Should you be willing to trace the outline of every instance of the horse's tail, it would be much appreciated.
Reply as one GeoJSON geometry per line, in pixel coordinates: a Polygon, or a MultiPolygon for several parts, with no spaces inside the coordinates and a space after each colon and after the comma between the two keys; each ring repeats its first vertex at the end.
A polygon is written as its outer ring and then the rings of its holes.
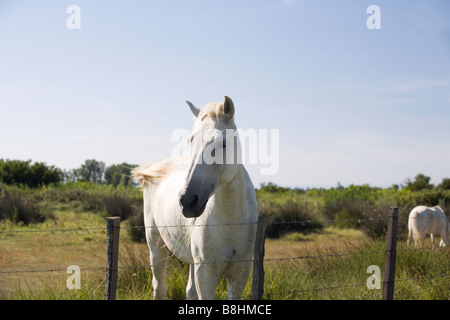
{"type": "Polygon", "coordinates": [[[420,233],[418,229],[418,223],[420,223],[419,219],[418,214],[417,208],[414,208],[410,213],[408,220],[408,238],[407,243],[408,245],[412,244],[413,240],[415,244],[420,238],[420,233]]]}
{"type": "Polygon", "coordinates": [[[147,170],[151,165],[152,164],[145,164],[138,167],[134,168],[131,172],[132,177],[136,179],[139,183],[142,188],[143,188],[153,181],[153,179],[152,175],[146,172],[147,170]]]}
{"type": "Polygon", "coordinates": [[[157,164],[145,164],[132,170],[131,174],[134,178],[138,180],[141,187],[144,188],[149,185],[157,185],[166,174],[165,170],[157,164]]]}
{"type": "Polygon", "coordinates": [[[139,181],[141,188],[144,188],[150,185],[154,186],[158,185],[161,180],[168,176],[171,172],[184,163],[181,158],[170,158],[161,162],[155,163],[151,163],[142,165],[136,168],[131,171],[132,176],[139,181]]]}
{"type": "Polygon", "coordinates": [[[409,246],[413,243],[411,242],[414,241],[414,233],[412,228],[409,228],[408,233],[407,245],[409,246]]]}

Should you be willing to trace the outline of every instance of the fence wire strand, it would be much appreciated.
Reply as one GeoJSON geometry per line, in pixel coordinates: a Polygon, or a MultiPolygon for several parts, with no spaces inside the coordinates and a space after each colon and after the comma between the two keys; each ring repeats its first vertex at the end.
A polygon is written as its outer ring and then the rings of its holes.
{"type": "MultiPolygon", "coordinates": [[[[305,225],[309,223],[324,223],[331,224],[341,222],[357,222],[360,224],[368,222],[388,220],[388,217],[381,217],[375,218],[371,217],[369,218],[343,219],[325,219],[317,220],[313,219],[288,221],[275,221],[268,223],[268,225],[293,224],[303,224],[305,225]]],[[[203,227],[214,227],[233,226],[257,224],[259,222],[255,221],[256,222],[246,222],[222,224],[197,224],[175,225],[166,225],[146,226],[142,225],[132,226],[120,226],[120,229],[142,229],[165,228],[180,228],[203,227]]],[[[33,233],[56,232],[88,231],[99,230],[106,230],[106,227],[93,227],[91,228],[79,228],[57,229],[46,229],[24,230],[10,230],[0,231],[0,234],[17,233],[33,233]]],[[[407,217],[399,217],[398,220],[405,220],[424,219],[427,217],[415,217],[411,218],[407,217]]],[[[441,218],[450,218],[450,216],[444,216],[441,218]]]]}
{"type": "MultiPolygon", "coordinates": [[[[385,253],[387,250],[374,250],[376,251],[348,252],[337,253],[335,252],[315,255],[273,258],[265,258],[263,262],[288,261],[310,259],[321,259],[331,257],[343,257],[355,255],[378,254],[385,253]]],[[[356,283],[354,284],[346,284],[338,286],[334,286],[301,290],[292,290],[284,292],[264,293],[264,297],[270,297],[284,295],[292,295],[310,292],[340,289],[355,287],[364,287],[367,283],[356,283]]],[[[49,232],[72,232],[89,231],[106,230],[106,227],[94,227],[90,228],[47,229],[25,230],[10,230],[0,231],[0,234],[40,233],[49,232]]],[[[155,228],[206,227],[233,226],[255,224],[259,222],[243,222],[239,223],[209,225],[205,224],[176,226],[175,225],[159,226],[121,226],[120,229],[142,229],[155,228]]],[[[10,270],[0,271],[0,275],[22,274],[27,273],[60,272],[67,272],[67,268],[52,268],[48,269],[22,270],[10,270]]],[[[307,220],[302,220],[278,222],[272,222],[267,225],[292,224],[304,224],[320,222],[325,223],[335,223],[339,220],[334,219],[320,220],[309,219],[307,220]]],[[[425,279],[444,278],[450,277],[450,274],[440,274],[442,275],[415,277],[403,279],[397,279],[394,281],[417,281],[425,279]]],[[[381,217],[377,218],[343,219],[338,221],[356,221],[360,223],[368,221],[387,220],[387,217],[381,217]]],[[[396,251],[401,252],[421,250],[432,250],[434,249],[417,247],[415,248],[397,248],[396,251]]],[[[153,266],[149,265],[131,266],[118,266],[118,269],[137,268],[149,269],[153,266]]],[[[86,267],[79,270],[82,271],[100,270],[105,271],[107,267],[86,267]]],[[[194,264],[204,264],[227,263],[227,262],[199,262],[194,264]]],[[[247,263],[255,261],[253,260],[232,261],[247,263]]],[[[411,219],[408,217],[399,217],[399,219],[411,219]]],[[[448,249],[447,246],[438,250],[448,249]]]]}

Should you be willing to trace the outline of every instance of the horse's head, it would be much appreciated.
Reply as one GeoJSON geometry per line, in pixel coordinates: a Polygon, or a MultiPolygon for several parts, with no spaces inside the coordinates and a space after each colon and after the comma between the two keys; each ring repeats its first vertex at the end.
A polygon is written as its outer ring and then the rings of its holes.
{"type": "Polygon", "coordinates": [[[188,101],[186,101],[190,108],[196,119],[193,131],[188,139],[190,151],[190,162],[184,187],[180,193],[180,204],[182,208],[183,215],[188,218],[197,217],[202,214],[210,197],[217,189],[231,181],[236,173],[238,161],[238,139],[236,133],[236,127],[234,123],[234,106],[233,101],[226,95],[224,103],[209,103],[201,110],[188,101]]]}

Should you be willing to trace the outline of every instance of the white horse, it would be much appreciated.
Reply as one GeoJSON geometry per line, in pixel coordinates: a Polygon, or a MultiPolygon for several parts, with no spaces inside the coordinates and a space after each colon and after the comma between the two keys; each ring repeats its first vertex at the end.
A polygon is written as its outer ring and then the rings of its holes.
{"type": "Polygon", "coordinates": [[[450,244],[450,224],[445,215],[441,207],[437,206],[433,207],[417,206],[410,213],[408,223],[409,234],[408,239],[408,245],[411,244],[412,239],[417,247],[419,240],[423,248],[426,235],[430,235],[433,249],[435,249],[435,239],[440,236],[441,238],[440,247],[450,244]]]}
{"type": "Polygon", "coordinates": [[[186,291],[188,299],[214,299],[217,285],[222,275],[227,281],[227,299],[240,299],[251,270],[258,213],[255,191],[247,171],[237,159],[240,152],[240,147],[234,120],[234,103],[228,96],[223,103],[209,103],[201,110],[186,100],[196,119],[193,131],[189,137],[190,155],[171,158],[159,163],[143,165],[133,171],[133,176],[139,180],[143,189],[144,203],[144,219],[146,230],[146,237],[150,250],[150,260],[153,276],[154,299],[167,299],[166,268],[167,258],[170,252],[182,261],[190,264],[189,280],[186,291]]]}

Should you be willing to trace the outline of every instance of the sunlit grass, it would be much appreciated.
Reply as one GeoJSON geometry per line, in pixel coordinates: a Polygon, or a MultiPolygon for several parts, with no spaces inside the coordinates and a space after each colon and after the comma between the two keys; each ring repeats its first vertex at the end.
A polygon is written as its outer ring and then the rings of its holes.
{"type": "MultiPolygon", "coordinates": [[[[99,230],[5,233],[0,234],[0,271],[52,270],[47,272],[0,274],[0,299],[104,299],[106,254],[105,219],[92,213],[63,210],[55,212],[55,218],[40,224],[27,226],[13,225],[5,221],[0,222],[0,230],[34,231],[94,228],[99,230]],[[68,265],[78,265],[81,269],[81,289],[69,290],[65,284],[69,276],[66,272],[68,265]]],[[[359,230],[327,227],[319,232],[287,234],[278,239],[266,239],[264,299],[381,299],[381,290],[369,290],[365,284],[370,275],[366,271],[369,265],[378,265],[383,275],[385,240],[372,240],[359,230]]],[[[398,245],[395,299],[450,299],[449,277],[441,277],[449,274],[449,250],[409,250],[402,239],[398,245]]],[[[123,228],[120,239],[119,277],[117,295],[118,299],[148,300],[153,298],[147,244],[132,242],[128,233],[123,228]]],[[[184,299],[190,267],[171,257],[168,261],[168,273],[169,299],[184,299]]],[[[216,299],[226,299],[226,282],[222,279],[216,292],[216,299]]],[[[251,276],[243,294],[243,299],[251,299],[251,276]]],[[[129,224],[126,220],[122,225],[125,229],[129,224]]]]}

